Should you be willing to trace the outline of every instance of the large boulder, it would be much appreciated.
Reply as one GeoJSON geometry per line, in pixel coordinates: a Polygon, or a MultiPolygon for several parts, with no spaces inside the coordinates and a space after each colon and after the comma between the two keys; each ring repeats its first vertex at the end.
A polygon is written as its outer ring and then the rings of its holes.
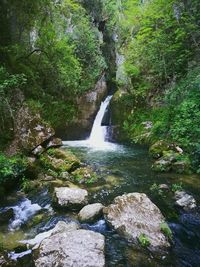
{"type": "Polygon", "coordinates": [[[141,193],[129,193],[115,198],[114,203],[110,205],[103,210],[105,217],[109,224],[120,234],[137,245],[140,241],[141,238],[148,240],[148,248],[153,252],[157,252],[161,253],[166,252],[170,245],[167,239],[161,230],[161,226],[165,219],[156,205],[152,203],[150,199],[145,194],[141,193]]]}
{"type": "Polygon", "coordinates": [[[31,112],[30,108],[25,104],[23,104],[19,109],[16,114],[15,116],[14,127],[14,136],[13,140],[11,144],[7,150],[7,154],[12,155],[22,150],[22,151],[29,152],[33,150],[37,147],[53,137],[55,133],[53,129],[46,123],[42,120],[38,112],[36,115],[35,113],[31,112]]]}
{"type": "Polygon", "coordinates": [[[59,188],[55,188],[54,197],[54,199],[55,205],[61,208],[74,209],[79,209],[88,203],[88,193],[86,190],[82,189],[73,188],[63,187],[57,187],[59,188]]]}
{"type": "Polygon", "coordinates": [[[86,206],[82,208],[78,215],[79,216],[79,220],[83,222],[91,222],[93,221],[102,215],[102,211],[104,207],[101,203],[93,203],[95,204],[91,204],[86,206]]]}
{"type": "Polygon", "coordinates": [[[98,233],[91,231],[78,229],[68,229],[68,230],[56,233],[53,233],[50,237],[46,238],[42,241],[40,245],[37,253],[35,253],[35,267],[53,267],[57,266],[62,267],[105,267],[105,258],[104,254],[105,240],[104,236],[98,233]]]}

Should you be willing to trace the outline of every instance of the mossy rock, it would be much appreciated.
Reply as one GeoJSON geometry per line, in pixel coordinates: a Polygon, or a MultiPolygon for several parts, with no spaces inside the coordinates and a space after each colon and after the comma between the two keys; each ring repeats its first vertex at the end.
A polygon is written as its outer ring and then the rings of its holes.
{"type": "Polygon", "coordinates": [[[149,148],[149,152],[152,157],[156,159],[157,159],[163,156],[164,150],[165,152],[170,150],[170,145],[166,142],[162,140],[161,140],[159,141],[158,141],[149,148]]]}
{"type": "Polygon", "coordinates": [[[162,159],[168,161],[172,163],[177,161],[180,155],[177,153],[171,150],[167,151],[163,151],[163,154],[162,159]]]}
{"type": "Polygon", "coordinates": [[[171,167],[171,162],[167,160],[161,158],[161,159],[158,160],[154,162],[154,164],[152,166],[152,170],[156,171],[157,172],[168,172],[170,171],[172,166],[171,167]]]}
{"type": "Polygon", "coordinates": [[[43,154],[40,158],[40,160],[44,168],[48,170],[49,169],[59,173],[62,172],[71,172],[76,169],[80,166],[80,160],[73,154],[71,152],[58,149],[51,149],[47,151],[49,152],[43,154]]]}
{"type": "Polygon", "coordinates": [[[71,173],[72,175],[73,180],[77,182],[82,183],[90,184],[96,182],[98,178],[96,173],[93,171],[91,167],[82,167],[75,170],[75,171],[71,173]]]}
{"type": "Polygon", "coordinates": [[[174,162],[172,165],[172,170],[177,173],[183,174],[186,173],[184,174],[189,174],[191,171],[191,165],[189,160],[181,160],[174,162]]]}
{"type": "Polygon", "coordinates": [[[35,226],[46,220],[47,220],[47,215],[48,214],[44,213],[44,211],[41,211],[41,212],[33,217],[27,224],[28,227],[30,228],[35,226]]]}
{"type": "Polygon", "coordinates": [[[153,170],[159,172],[168,172],[171,170],[177,173],[190,173],[190,169],[191,165],[189,158],[188,159],[187,155],[180,154],[172,150],[162,151],[162,157],[161,157],[156,161],[154,163],[152,167],[153,170]]]}

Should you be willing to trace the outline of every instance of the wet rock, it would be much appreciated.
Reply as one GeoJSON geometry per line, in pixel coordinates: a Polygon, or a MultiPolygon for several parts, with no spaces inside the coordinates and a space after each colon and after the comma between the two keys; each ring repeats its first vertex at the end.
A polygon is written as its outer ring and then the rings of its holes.
{"type": "Polygon", "coordinates": [[[171,161],[167,160],[161,158],[161,159],[158,160],[154,162],[154,164],[152,166],[152,170],[156,171],[157,172],[167,172],[171,170],[171,161]]]}
{"type": "Polygon", "coordinates": [[[0,211],[0,225],[4,224],[8,224],[10,222],[8,221],[14,218],[14,212],[12,208],[10,208],[2,211],[0,211]]]}
{"type": "Polygon", "coordinates": [[[53,138],[47,143],[46,147],[47,149],[52,148],[54,148],[62,146],[62,140],[59,138],[53,138]]]}
{"type": "Polygon", "coordinates": [[[197,201],[193,198],[194,197],[188,194],[184,191],[176,191],[175,193],[176,205],[184,209],[185,210],[189,210],[193,209],[197,207],[196,202],[197,201]]]}
{"type": "Polygon", "coordinates": [[[94,220],[99,218],[102,215],[102,211],[104,207],[101,203],[93,203],[95,204],[91,204],[86,206],[82,208],[78,215],[80,221],[85,222],[90,222],[94,221],[94,220]]]}
{"type": "Polygon", "coordinates": [[[0,255],[0,266],[5,266],[5,265],[7,262],[5,258],[5,257],[0,255]]]}
{"type": "Polygon", "coordinates": [[[35,267],[54,267],[56,262],[56,266],[65,267],[90,267],[88,266],[97,267],[105,267],[105,258],[104,254],[105,240],[104,236],[98,233],[92,231],[84,230],[69,229],[59,233],[54,233],[49,237],[44,239],[41,243],[37,253],[35,253],[35,267]]]}
{"type": "Polygon", "coordinates": [[[9,258],[6,254],[8,254],[4,252],[3,254],[2,252],[2,256],[0,252],[0,266],[3,267],[15,267],[15,266],[17,267],[16,262],[10,259],[9,258]]]}
{"type": "Polygon", "coordinates": [[[104,214],[106,219],[114,228],[120,234],[137,245],[138,243],[138,239],[141,235],[145,235],[148,238],[149,242],[148,248],[153,252],[165,253],[170,246],[167,239],[161,231],[161,223],[165,220],[161,212],[156,205],[152,203],[150,199],[145,194],[139,193],[132,193],[128,194],[125,194],[114,199],[114,203],[103,209],[104,214]]]}
{"type": "Polygon", "coordinates": [[[55,205],[59,207],[73,209],[79,209],[88,203],[88,193],[86,190],[82,189],[71,188],[63,187],[58,187],[60,188],[55,188],[54,199],[55,205]]]}

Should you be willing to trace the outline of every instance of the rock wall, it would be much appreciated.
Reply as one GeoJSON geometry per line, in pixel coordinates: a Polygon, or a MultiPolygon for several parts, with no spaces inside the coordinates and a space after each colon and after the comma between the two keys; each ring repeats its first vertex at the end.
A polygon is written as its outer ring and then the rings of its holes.
{"type": "Polygon", "coordinates": [[[73,121],[69,124],[64,124],[62,129],[56,129],[56,134],[64,140],[69,140],[82,139],[88,137],[90,133],[93,123],[95,117],[98,111],[100,105],[102,101],[108,93],[108,89],[105,77],[105,74],[103,74],[96,84],[95,88],[92,90],[86,93],[77,99],[77,107],[79,107],[78,113],[78,117],[73,121]]]}

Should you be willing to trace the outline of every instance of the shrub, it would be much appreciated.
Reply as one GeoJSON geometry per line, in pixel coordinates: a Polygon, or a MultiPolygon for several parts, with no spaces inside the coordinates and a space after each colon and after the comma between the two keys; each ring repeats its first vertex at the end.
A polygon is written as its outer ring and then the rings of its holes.
{"type": "Polygon", "coordinates": [[[174,192],[178,191],[182,191],[183,189],[182,183],[176,184],[177,183],[173,184],[172,185],[172,191],[174,192]]]}
{"type": "Polygon", "coordinates": [[[19,181],[19,178],[21,178],[27,167],[27,163],[26,159],[20,156],[16,156],[11,158],[6,157],[5,155],[1,153],[0,156],[0,185],[4,186],[9,185],[11,183],[15,184],[16,181],[19,181]]]}

